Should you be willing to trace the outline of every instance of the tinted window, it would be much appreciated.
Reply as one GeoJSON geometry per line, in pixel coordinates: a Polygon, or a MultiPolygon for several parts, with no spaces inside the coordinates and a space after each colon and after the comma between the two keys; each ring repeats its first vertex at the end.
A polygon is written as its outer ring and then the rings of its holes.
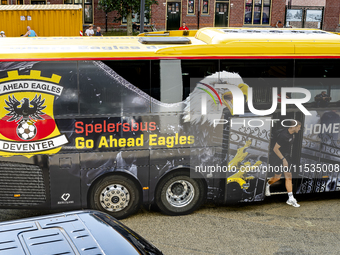
{"type": "Polygon", "coordinates": [[[272,99],[272,87],[278,87],[279,91],[278,92],[280,95],[280,88],[293,86],[293,74],[294,60],[250,60],[221,60],[221,71],[226,71],[231,72],[238,73],[247,85],[253,88],[253,101],[254,105],[259,104],[264,104],[271,103],[272,99]]]}
{"type": "Polygon", "coordinates": [[[126,80],[143,91],[150,95],[150,61],[144,61],[134,60],[132,61],[103,61],[104,65],[105,64],[126,80]]]}
{"type": "Polygon", "coordinates": [[[309,107],[338,107],[340,102],[340,91],[339,87],[340,67],[340,60],[296,60],[296,68],[295,75],[296,77],[295,86],[305,88],[309,90],[311,94],[311,98],[309,102],[309,107]]]}
{"type": "Polygon", "coordinates": [[[181,111],[185,105],[184,102],[181,106],[180,104],[172,105],[170,104],[180,103],[187,99],[192,90],[197,84],[200,81],[204,78],[219,71],[219,60],[158,60],[154,61],[151,61],[151,96],[162,103],[152,104],[152,112],[165,111],[181,111]],[[166,102],[168,106],[161,105],[166,102]]]}
{"type": "Polygon", "coordinates": [[[150,99],[148,95],[129,82],[108,66],[99,61],[79,61],[80,105],[80,114],[102,114],[107,115],[122,116],[127,113],[131,114],[136,113],[146,113],[150,111],[150,99]]]}
{"type": "MultiPolygon", "coordinates": [[[[192,87],[193,83],[197,82],[203,78],[208,76],[218,71],[218,60],[177,60],[177,62],[179,72],[176,73],[176,69],[172,71],[177,77],[161,77],[160,61],[152,61],[151,66],[151,96],[157,100],[161,100],[161,95],[160,84],[164,78],[171,79],[173,83],[180,81],[182,83],[181,87],[181,91],[176,90],[176,93],[181,93],[182,95],[180,100],[185,100],[189,96],[190,92],[190,87],[192,87]]],[[[162,60],[163,63],[170,60],[162,60]]]]}

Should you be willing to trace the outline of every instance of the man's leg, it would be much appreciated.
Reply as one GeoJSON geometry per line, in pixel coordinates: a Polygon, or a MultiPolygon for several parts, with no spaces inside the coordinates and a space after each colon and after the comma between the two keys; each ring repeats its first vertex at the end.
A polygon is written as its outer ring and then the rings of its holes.
{"type": "Polygon", "coordinates": [[[271,195],[270,192],[270,185],[278,181],[279,179],[280,181],[281,174],[275,174],[274,176],[270,178],[266,184],[265,194],[266,196],[270,196],[271,195]]]}
{"type": "Polygon", "coordinates": [[[292,193],[292,174],[289,172],[284,172],[285,179],[285,183],[286,189],[288,193],[292,193]]]}
{"type": "Polygon", "coordinates": [[[289,172],[284,172],[285,180],[285,184],[288,194],[289,199],[288,199],[286,203],[295,207],[300,207],[300,206],[297,202],[293,195],[292,188],[292,174],[289,172]]]}

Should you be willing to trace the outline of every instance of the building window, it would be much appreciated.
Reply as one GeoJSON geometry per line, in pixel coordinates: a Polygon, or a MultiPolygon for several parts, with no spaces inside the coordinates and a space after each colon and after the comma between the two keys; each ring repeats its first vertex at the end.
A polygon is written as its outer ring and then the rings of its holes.
{"type": "Polygon", "coordinates": [[[1,5],[7,5],[7,0],[1,0],[1,5]]]}
{"type": "Polygon", "coordinates": [[[17,0],[17,5],[23,5],[23,0],[17,0]]]}
{"type": "Polygon", "coordinates": [[[271,0],[246,0],[245,3],[245,7],[244,24],[263,25],[269,25],[270,15],[271,0]]]}
{"type": "Polygon", "coordinates": [[[46,0],[41,0],[43,1],[39,0],[31,0],[31,5],[45,5],[46,4],[46,0]]]}
{"type": "Polygon", "coordinates": [[[84,23],[93,23],[93,9],[92,0],[85,0],[84,7],[84,23]]]}
{"type": "Polygon", "coordinates": [[[202,14],[208,14],[209,12],[209,0],[203,0],[202,9],[202,14]]]}
{"type": "Polygon", "coordinates": [[[80,0],[64,0],[64,4],[74,4],[81,5],[83,9],[83,19],[85,24],[89,24],[93,23],[93,0],[84,0],[86,1],[80,0]]]}
{"type": "MultiPolygon", "coordinates": [[[[132,15],[132,23],[140,24],[140,17],[139,13],[137,13],[133,12],[132,15]]],[[[149,10],[145,10],[144,20],[144,24],[149,24],[149,18],[147,18],[148,14],[147,16],[149,10]]],[[[123,17],[122,20],[122,24],[126,24],[127,22],[127,21],[126,17],[123,17]]]]}
{"type": "Polygon", "coordinates": [[[188,0],[188,6],[187,10],[188,14],[194,14],[194,9],[195,11],[194,6],[194,0],[188,0]]]}

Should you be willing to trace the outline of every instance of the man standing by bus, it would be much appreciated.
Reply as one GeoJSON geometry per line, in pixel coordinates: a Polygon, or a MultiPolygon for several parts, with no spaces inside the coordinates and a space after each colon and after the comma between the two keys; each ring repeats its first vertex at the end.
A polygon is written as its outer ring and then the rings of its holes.
{"type": "MultiPolygon", "coordinates": [[[[285,184],[288,194],[289,198],[286,203],[295,207],[300,207],[293,195],[292,188],[292,174],[293,173],[289,172],[292,162],[292,149],[295,138],[295,134],[299,132],[301,128],[301,122],[297,121],[293,121],[290,125],[295,125],[281,131],[278,136],[275,144],[273,150],[274,153],[273,166],[279,166],[284,172],[285,180],[285,184]]],[[[266,185],[265,195],[270,197],[270,185],[280,180],[282,173],[276,174],[270,178],[266,185]]]]}

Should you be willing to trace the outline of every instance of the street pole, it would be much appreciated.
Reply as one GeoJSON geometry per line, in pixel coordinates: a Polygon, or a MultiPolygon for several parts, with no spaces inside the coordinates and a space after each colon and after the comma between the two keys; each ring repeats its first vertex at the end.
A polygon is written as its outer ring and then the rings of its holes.
{"type": "Polygon", "coordinates": [[[199,29],[200,17],[200,2],[202,1],[199,0],[198,3],[197,19],[197,29],[199,29]]]}
{"type": "Polygon", "coordinates": [[[143,33],[144,31],[144,18],[145,14],[144,16],[145,4],[145,0],[141,0],[140,13],[140,33],[143,33]]]}

